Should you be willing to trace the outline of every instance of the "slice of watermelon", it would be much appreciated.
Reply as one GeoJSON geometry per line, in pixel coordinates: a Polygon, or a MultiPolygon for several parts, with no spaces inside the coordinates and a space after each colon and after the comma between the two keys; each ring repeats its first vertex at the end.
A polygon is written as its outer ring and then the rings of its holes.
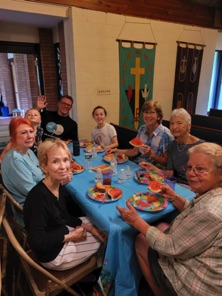
{"type": "Polygon", "coordinates": [[[150,181],[148,185],[148,189],[152,191],[153,192],[161,192],[161,185],[163,184],[156,181],[150,181]]]}
{"type": "Polygon", "coordinates": [[[139,147],[143,145],[143,143],[140,139],[139,137],[136,137],[130,141],[129,142],[132,146],[137,147],[139,147]]]}
{"type": "Polygon", "coordinates": [[[107,192],[110,197],[112,200],[116,198],[118,198],[122,196],[122,190],[118,188],[110,188],[107,192]]]}

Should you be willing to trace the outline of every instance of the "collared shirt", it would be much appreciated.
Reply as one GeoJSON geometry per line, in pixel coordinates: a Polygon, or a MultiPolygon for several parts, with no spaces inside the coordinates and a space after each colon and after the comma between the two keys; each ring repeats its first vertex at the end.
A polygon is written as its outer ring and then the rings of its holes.
{"type": "MultiPolygon", "coordinates": [[[[173,141],[174,137],[171,134],[169,129],[160,124],[154,131],[152,135],[149,137],[147,130],[146,125],[142,125],[139,129],[137,135],[144,144],[150,146],[153,153],[158,154],[156,155],[162,156],[167,150],[168,144],[173,141]]],[[[138,163],[142,161],[148,161],[154,164],[154,160],[149,157],[150,156],[145,155],[141,149],[139,149],[140,154],[134,161],[138,163]]]]}
{"type": "Polygon", "coordinates": [[[163,233],[156,228],[151,226],[148,230],[146,236],[150,246],[160,254],[159,263],[165,274],[173,286],[178,295],[185,296],[191,295],[200,296],[218,296],[222,295],[222,188],[218,188],[211,190],[199,197],[186,204],[185,208],[181,214],[173,221],[167,234],[163,233]]]}

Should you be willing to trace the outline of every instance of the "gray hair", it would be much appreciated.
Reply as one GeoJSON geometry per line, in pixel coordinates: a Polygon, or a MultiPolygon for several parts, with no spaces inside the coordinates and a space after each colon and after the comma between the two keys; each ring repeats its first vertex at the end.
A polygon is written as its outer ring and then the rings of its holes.
{"type": "Polygon", "coordinates": [[[185,121],[189,124],[191,124],[191,117],[189,113],[183,108],[176,108],[178,109],[174,109],[171,113],[170,120],[174,117],[180,116],[184,118],[185,121]]]}
{"type": "Polygon", "coordinates": [[[222,146],[219,145],[215,143],[205,142],[200,144],[199,144],[192,147],[188,150],[189,155],[193,153],[201,153],[207,155],[211,158],[212,164],[218,169],[222,169],[222,146]]]}

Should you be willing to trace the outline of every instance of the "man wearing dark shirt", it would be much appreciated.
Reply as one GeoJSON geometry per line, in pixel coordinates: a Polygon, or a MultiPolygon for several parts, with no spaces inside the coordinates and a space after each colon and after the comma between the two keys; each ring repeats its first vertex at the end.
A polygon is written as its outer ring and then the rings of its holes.
{"type": "Polygon", "coordinates": [[[58,104],[58,111],[47,111],[46,108],[47,103],[45,98],[47,97],[43,96],[38,97],[37,104],[37,109],[44,109],[41,113],[42,122],[41,125],[44,131],[42,138],[43,141],[47,138],[59,138],[66,141],[69,140],[78,140],[78,127],[76,122],[69,117],[69,111],[71,110],[73,103],[73,99],[70,95],[65,95],[60,98],[58,104]]]}

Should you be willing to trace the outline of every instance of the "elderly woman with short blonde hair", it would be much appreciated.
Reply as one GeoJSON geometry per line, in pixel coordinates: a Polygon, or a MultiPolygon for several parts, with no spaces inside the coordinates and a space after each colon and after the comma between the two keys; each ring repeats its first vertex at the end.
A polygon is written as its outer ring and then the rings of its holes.
{"type": "Polygon", "coordinates": [[[41,143],[38,150],[38,154],[40,165],[45,174],[45,178],[36,185],[29,193],[24,205],[24,220],[28,235],[30,246],[35,253],[39,261],[46,267],[53,270],[65,270],[76,266],[85,261],[91,256],[99,250],[101,240],[104,241],[102,234],[96,227],[92,225],[86,217],[79,218],[69,214],[66,202],[67,192],[64,186],[61,186],[61,182],[66,179],[70,169],[71,154],[65,143],[59,139],[52,139],[41,143]]]}

